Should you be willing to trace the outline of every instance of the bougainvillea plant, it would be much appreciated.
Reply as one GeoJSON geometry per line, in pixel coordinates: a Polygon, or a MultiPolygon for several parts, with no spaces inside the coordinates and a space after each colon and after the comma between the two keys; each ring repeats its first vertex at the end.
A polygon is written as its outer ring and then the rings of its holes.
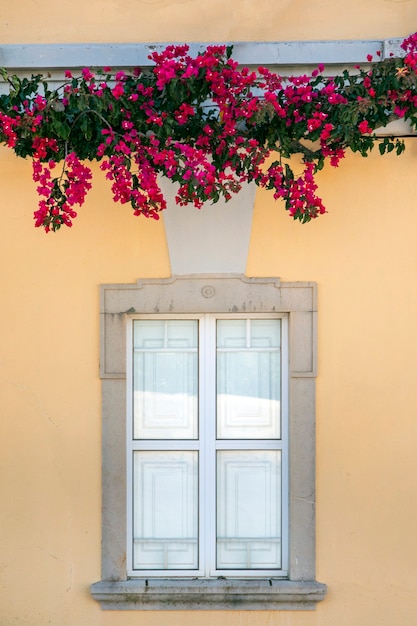
{"type": "Polygon", "coordinates": [[[34,179],[40,198],[34,224],[48,231],[71,225],[91,186],[92,174],[85,162],[97,160],[111,185],[114,200],[132,205],[134,214],[157,219],[166,205],[158,180],[163,176],[178,184],[176,200],[179,204],[193,203],[199,209],[208,201],[227,200],[249,181],[272,191],[275,199],[282,199],[291,217],[305,223],[326,211],[316,192],[315,174],[327,162],[336,167],[349,149],[365,156],[378,144],[380,153],[404,151],[404,142],[396,137],[376,137],[373,130],[399,118],[408,119],[412,127],[417,128],[417,33],[403,41],[404,57],[379,60],[368,57],[369,66],[332,77],[325,76],[322,65],[310,75],[281,77],[261,67],[255,72],[240,68],[231,57],[232,49],[224,46],[211,46],[194,58],[189,55],[187,45],[168,46],[162,53],[154,52],[150,57],[154,64],[151,69],[113,72],[110,67],[95,71],[85,68],[78,77],[67,71],[62,86],[53,90],[40,74],[25,79],[1,73],[10,86],[8,93],[0,96],[0,139],[19,156],[32,158],[34,179]]]}

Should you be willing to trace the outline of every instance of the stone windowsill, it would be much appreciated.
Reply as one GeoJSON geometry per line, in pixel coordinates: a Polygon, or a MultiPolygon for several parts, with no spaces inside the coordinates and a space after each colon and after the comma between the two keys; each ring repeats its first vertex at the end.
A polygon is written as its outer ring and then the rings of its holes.
{"type": "Polygon", "coordinates": [[[133,579],[125,581],[101,581],[91,585],[91,594],[100,604],[103,610],[242,610],[314,610],[317,602],[324,599],[326,592],[326,585],[313,581],[292,581],[275,579],[245,580],[223,580],[179,579],[175,580],[159,579],[133,579]]]}

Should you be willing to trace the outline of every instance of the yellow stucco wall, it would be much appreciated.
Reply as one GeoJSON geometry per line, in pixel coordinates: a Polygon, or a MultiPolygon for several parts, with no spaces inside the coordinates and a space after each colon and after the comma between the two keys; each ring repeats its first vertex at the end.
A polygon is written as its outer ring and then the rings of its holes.
{"type": "MultiPolygon", "coordinates": [[[[138,277],[169,276],[170,270],[163,223],[131,217],[129,209],[112,203],[107,185],[96,171],[96,183],[72,230],[46,235],[32,226],[32,213],[38,203],[29,165],[0,149],[1,216],[0,338],[0,626],[9,626],[157,626],[208,626],[217,622],[227,626],[410,626],[417,623],[416,449],[417,431],[415,384],[417,365],[417,248],[417,138],[407,140],[407,151],[402,157],[373,155],[366,160],[351,155],[338,170],[325,169],[318,179],[329,214],[306,226],[293,223],[267,192],[258,192],[247,270],[249,276],[280,276],[282,280],[313,280],[319,284],[319,375],[317,381],[317,579],[330,585],[328,595],[315,612],[142,612],[102,612],[87,588],[100,577],[101,471],[100,382],[98,376],[99,334],[99,284],[113,282],[134,282],[138,277]]],[[[377,0],[344,2],[324,0],[309,4],[301,0],[256,3],[256,17],[249,2],[77,2],[66,5],[25,1],[6,11],[0,25],[0,42],[120,41],[253,39],[378,38],[406,35],[417,18],[417,2],[377,0]]]]}
{"type": "Polygon", "coordinates": [[[407,35],[417,22],[417,3],[413,0],[316,0],[259,0],[255,3],[251,0],[212,0],[208,2],[201,0],[98,0],[75,0],[69,4],[61,4],[51,0],[20,0],[12,5],[3,4],[0,10],[0,31],[2,43],[72,42],[77,41],[103,42],[194,41],[285,40],[348,39],[384,38],[407,35]]]}

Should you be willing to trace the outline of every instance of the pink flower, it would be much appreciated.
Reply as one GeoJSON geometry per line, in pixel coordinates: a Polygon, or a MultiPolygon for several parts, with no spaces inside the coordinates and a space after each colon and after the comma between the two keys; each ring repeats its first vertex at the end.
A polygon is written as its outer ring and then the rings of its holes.
{"type": "Polygon", "coordinates": [[[394,114],[400,118],[404,117],[406,112],[406,108],[403,108],[397,105],[394,109],[394,114]]]}
{"type": "Polygon", "coordinates": [[[90,80],[94,79],[94,75],[89,68],[83,68],[81,72],[83,77],[86,81],[90,81],[90,80]]]}
{"type": "Polygon", "coordinates": [[[111,91],[114,97],[117,99],[124,95],[124,87],[122,83],[120,82],[119,81],[111,91]]]}
{"type": "Polygon", "coordinates": [[[363,121],[359,123],[358,127],[361,134],[365,134],[372,133],[372,129],[370,128],[367,120],[363,120],[363,121]]]}
{"type": "Polygon", "coordinates": [[[195,112],[194,107],[191,106],[186,103],[182,103],[179,108],[174,114],[177,121],[180,125],[186,124],[188,121],[189,117],[193,116],[195,112]]]}

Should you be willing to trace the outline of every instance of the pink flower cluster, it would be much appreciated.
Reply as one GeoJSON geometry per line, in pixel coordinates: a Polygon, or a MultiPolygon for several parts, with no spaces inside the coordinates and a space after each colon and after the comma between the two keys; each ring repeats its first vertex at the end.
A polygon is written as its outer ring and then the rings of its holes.
{"type": "Polygon", "coordinates": [[[17,137],[16,129],[20,124],[20,118],[12,117],[0,111],[0,132],[5,138],[5,142],[7,146],[12,148],[16,145],[17,137]]]}
{"type": "Polygon", "coordinates": [[[401,45],[402,48],[406,53],[404,60],[405,65],[412,69],[413,71],[417,73],[417,33],[414,33],[404,40],[401,45]]]}
{"type": "Polygon", "coordinates": [[[106,172],[106,178],[112,182],[112,188],[113,198],[115,202],[119,202],[123,204],[130,203],[134,210],[134,215],[142,215],[156,219],[159,219],[158,212],[166,208],[166,202],[158,185],[156,172],[146,157],[144,151],[136,151],[133,157],[133,162],[136,167],[136,172],[132,173],[131,168],[132,161],[126,159],[123,154],[115,153],[104,160],[100,166],[102,170],[106,172]]]}
{"type": "Polygon", "coordinates": [[[314,177],[315,165],[310,162],[304,163],[304,169],[301,175],[297,177],[292,176],[288,169],[280,163],[276,162],[270,166],[267,174],[260,183],[267,189],[274,189],[274,199],[283,199],[290,216],[301,221],[307,221],[327,212],[321,199],[315,194],[317,187],[314,177]]]}
{"type": "Polygon", "coordinates": [[[46,232],[58,229],[61,225],[72,226],[72,220],[78,215],[73,207],[77,205],[81,206],[84,202],[87,191],[91,188],[91,170],[80,162],[78,158],[74,153],[70,153],[65,159],[61,176],[53,177],[51,173],[56,166],[56,162],[51,160],[44,164],[40,161],[39,157],[33,159],[33,180],[38,183],[37,191],[41,198],[38,210],[34,213],[35,227],[43,226],[46,232]]]}

